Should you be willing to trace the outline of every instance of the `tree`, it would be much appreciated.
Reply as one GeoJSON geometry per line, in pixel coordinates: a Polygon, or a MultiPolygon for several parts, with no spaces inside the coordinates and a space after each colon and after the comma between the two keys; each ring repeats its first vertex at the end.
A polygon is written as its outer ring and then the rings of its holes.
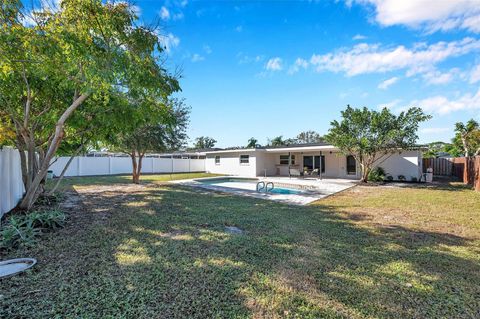
{"type": "Polygon", "coordinates": [[[253,137],[251,137],[248,141],[248,143],[246,147],[249,148],[256,148],[258,144],[257,145],[258,140],[253,137]]]}
{"type": "Polygon", "coordinates": [[[454,143],[461,144],[463,151],[464,157],[475,156],[480,155],[480,130],[479,123],[472,119],[466,123],[458,122],[455,125],[455,130],[456,134],[454,139],[454,143]]]}
{"type": "Polygon", "coordinates": [[[299,133],[296,138],[296,142],[300,144],[314,143],[318,143],[323,142],[323,140],[322,136],[318,133],[314,131],[310,130],[311,131],[307,131],[299,133]]]}
{"type": "Polygon", "coordinates": [[[216,140],[210,137],[204,136],[200,136],[195,139],[194,149],[209,149],[214,147],[217,142],[216,140]]]}
{"type": "Polygon", "coordinates": [[[155,106],[155,112],[142,118],[137,118],[136,126],[129,131],[116,134],[112,139],[112,149],[126,153],[131,157],[132,163],[132,182],[138,184],[140,180],[142,165],[142,160],[147,152],[162,152],[178,150],[184,144],[187,137],[185,132],[187,127],[189,116],[189,109],[184,105],[182,100],[173,99],[166,104],[158,103],[155,106]]]}
{"type": "Polygon", "coordinates": [[[268,145],[271,146],[275,147],[278,146],[282,146],[287,144],[283,138],[283,136],[278,136],[268,140],[268,145]]]}
{"type": "Polygon", "coordinates": [[[177,80],[161,67],[159,57],[163,49],[159,42],[157,33],[142,26],[135,26],[135,11],[125,2],[103,2],[99,0],[62,0],[58,11],[45,8],[28,13],[23,10],[21,1],[17,0],[3,1],[0,13],[0,100],[0,117],[7,116],[12,122],[15,129],[16,146],[20,150],[22,174],[26,192],[18,207],[29,210],[42,191],[48,167],[64,139],[73,115],[91,99],[97,99],[96,107],[108,106],[111,91],[124,92],[139,96],[145,94],[167,96],[180,89],[177,80]],[[27,18],[35,22],[29,25],[25,24],[27,18]]]}
{"type": "Polygon", "coordinates": [[[434,158],[438,157],[440,153],[445,152],[447,151],[444,151],[448,148],[449,144],[441,141],[436,141],[438,142],[433,142],[428,144],[428,148],[425,152],[424,150],[422,157],[425,158],[434,158]]]}
{"type": "Polygon", "coordinates": [[[362,172],[361,182],[367,182],[368,176],[372,168],[389,155],[404,149],[414,147],[418,138],[417,134],[419,123],[428,120],[431,116],[424,114],[420,108],[415,107],[411,108],[405,112],[401,112],[398,116],[392,114],[386,107],[380,111],[371,110],[365,107],[361,109],[353,108],[348,105],[346,109],[341,112],[342,119],[340,122],[336,121],[331,122],[331,127],[325,138],[328,142],[338,147],[343,154],[348,155],[352,155],[360,165],[362,172]]]}

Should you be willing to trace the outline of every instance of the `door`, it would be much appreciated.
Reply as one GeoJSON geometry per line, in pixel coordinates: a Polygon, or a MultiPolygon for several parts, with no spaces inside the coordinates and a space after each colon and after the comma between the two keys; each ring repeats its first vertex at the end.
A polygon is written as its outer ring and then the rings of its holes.
{"type": "Polygon", "coordinates": [[[325,174],[325,156],[321,155],[321,166],[320,163],[320,156],[303,156],[303,168],[309,170],[307,171],[311,171],[314,169],[318,169],[318,172],[320,172],[320,165],[321,167],[321,172],[325,174]]]}
{"type": "Polygon", "coordinates": [[[356,175],[356,162],[355,158],[351,155],[348,155],[346,158],[346,165],[347,175],[356,175]]]}

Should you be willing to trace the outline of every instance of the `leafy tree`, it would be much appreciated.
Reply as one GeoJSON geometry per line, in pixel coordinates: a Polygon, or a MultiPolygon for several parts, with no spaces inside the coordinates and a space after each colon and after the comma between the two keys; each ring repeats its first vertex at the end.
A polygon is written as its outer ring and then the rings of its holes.
{"type": "Polygon", "coordinates": [[[195,139],[194,149],[206,149],[213,148],[217,142],[216,140],[210,137],[204,136],[200,136],[195,139]]]}
{"type": "Polygon", "coordinates": [[[437,142],[433,142],[428,144],[428,149],[422,153],[423,158],[435,158],[439,156],[439,153],[445,152],[447,151],[445,151],[449,144],[444,142],[438,141],[437,142]]]}
{"type": "Polygon", "coordinates": [[[268,145],[271,146],[275,147],[276,146],[282,146],[287,144],[285,140],[284,141],[283,136],[278,136],[268,140],[268,145]]]}
{"type": "Polygon", "coordinates": [[[0,147],[5,146],[9,146],[14,144],[15,136],[15,132],[11,124],[11,123],[7,117],[0,117],[0,147]]]}
{"type": "Polygon", "coordinates": [[[480,130],[479,123],[472,119],[466,123],[458,122],[455,125],[455,130],[456,134],[454,139],[454,143],[461,144],[463,151],[464,157],[475,156],[480,155],[480,130]]]}
{"type": "Polygon", "coordinates": [[[17,148],[21,151],[22,176],[27,192],[18,207],[29,210],[43,189],[43,184],[49,165],[67,134],[73,116],[80,107],[93,107],[94,103],[86,104],[88,100],[96,100],[95,107],[100,108],[109,106],[112,91],[127,92],[132,96],[167,96],[179,89],[177,80],[161,67],[159,57],[163,49],[155,32],[144,27],[136,26],[134,10],[125,2],[103,2],[99,0],[62,0],[59,10],[52,11],[48,9],[27,13],[23,10],[21,1],[17,0],[3,1],[0,13],[0,104],[0,117],[7,116],[13,123],[17,148]],[[27,16],[35,21],[30,25],[23,24],[27,16]]]}
{"type": "Polygon", "coordinates": [[[253,137],[251,137],[248,141],[248,143],[246,147],[249,148],[256,148],[258,144],[257,145],[258,140],[253,137]]]}
{"type": "Polygon", "coordinates": [[[419,123],[428,120],[431,116],[424,114],[420,108],[415,107],[411,108],[405,112],[401,112],[398,116],[392,114],[386,107],[380,111],[371,110],[365,107],[361,109],[353,108],[348,105],[346,109],[341,112],[342,118],[340,122],[336,120],[332,122],[328,133],[325,137],[327,141],[337,147],[346,155],[352,155],[360,165],[362,170],[361,182],[367,182],[368,176],[372,168],[388,155],[397,152],[402,149],[407,149],[414,146],[418,138],[417,134],[419,123]]]}
{"type": "Polygon", "coordinates": [[[314,143],[318,143],[323,142],[323,140],[322,136],[318,133],[314,131],[310,130],[311,131],[307,131],[299,133],[296,138],[296,142],[300,144],[314,143]]]}

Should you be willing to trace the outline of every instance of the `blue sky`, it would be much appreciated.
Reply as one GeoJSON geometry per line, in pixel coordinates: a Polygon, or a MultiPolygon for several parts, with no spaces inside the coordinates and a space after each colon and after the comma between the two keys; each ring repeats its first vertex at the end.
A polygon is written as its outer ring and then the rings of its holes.
{"type": "Polygon", "coordinates": [[[420,142],[442,140],[447,141],[452,137],[454,123],[472,118],[480,120],[480,0],[462,0],[448,1],[422,0],[278,1],[202,1],[180,0],[176,1],[138,0],[135,4],[142,22],[160,21],[162,40],[168,49],[167,65],[170,69],[181,68],[183,77],[180,82],[183,90],[181,95],[192,108],[189,135],[191,139],[204,135],[217,139],[220,147],[245,145],[251,136],[263,143],[273,136],[295,137],[300,131],[315,130],[322,134],[327,132],[331,121],[339,118],[340,112],[347,105],[377,109],[385,105],[397,113],[410,106],[419,106],[434,117],[419,130],[420,142]]]}

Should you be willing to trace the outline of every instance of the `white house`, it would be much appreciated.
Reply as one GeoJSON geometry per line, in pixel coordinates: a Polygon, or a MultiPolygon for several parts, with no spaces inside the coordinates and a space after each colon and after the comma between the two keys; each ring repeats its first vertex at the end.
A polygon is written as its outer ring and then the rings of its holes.
{"type": "MultiPolygon", "coordinates": [[[[207,151],[206,156],[205,168],[206,172],[212,173],[251,177],[262,176],[287,176],[299,174],[305,174],[314,177],[325,177],[336,178],[359,179],[361,175],[360,169],[353,156],[346,156],[340,153],[339,149],[330,144],[324,143],[317,143],[313,144],[301,144],[278,147],[272,147],[245,149],[231,149],[207,151]]],[[[422,155],[420,150],[404,150],[379,160],[377,165],[385,169],[386,173],[392,176],[395,181],[402,175],[409,181],[413,178],[420,179],[422,172],[422,155]]]]}

